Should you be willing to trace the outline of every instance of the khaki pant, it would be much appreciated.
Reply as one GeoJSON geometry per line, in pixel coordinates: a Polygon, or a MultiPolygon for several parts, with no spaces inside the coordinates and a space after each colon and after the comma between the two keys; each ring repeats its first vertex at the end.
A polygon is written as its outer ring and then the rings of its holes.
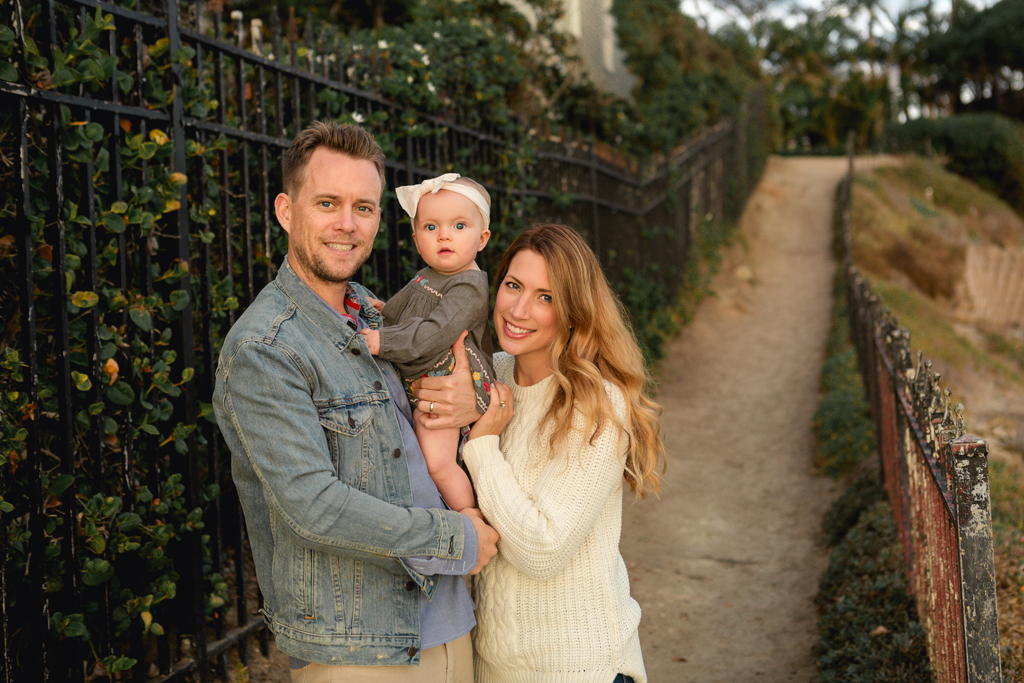
{"type": "Polygon", "coordinates": [[[454,641],[422,651],[419,666],[337,666],[311,663],[300,669],[291,669],[291,683],[473,683],[473,653],[470,635],[466,634],[454,641]]]}

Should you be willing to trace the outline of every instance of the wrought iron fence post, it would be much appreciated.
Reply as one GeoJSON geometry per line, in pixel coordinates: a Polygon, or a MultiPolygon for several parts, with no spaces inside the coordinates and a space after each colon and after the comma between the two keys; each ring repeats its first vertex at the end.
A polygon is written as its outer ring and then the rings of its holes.
{"type": "MultiPolygon", "coordinates": [[[[181,620],[191,632],[191,655],[196,664],[197,678],[201,683],[205,683],[208,679],[202,557],[202,538],[198,529],[193,529],[189,535],[186,559],[188,567],[181,573],[189,579],[184,582],[183,601],[188,607],[188,614],[181,620]]],[[[179,187],[179,208],[175,211],[177,232],[177,258],[187,270],[179,285],[179,289],[190,303],[181,313],[179,331],[180,352],[185,369],[195,369],[195,337],[191,280],[193,276],[187,267],[191,260],[187,183],[179,187]]],[[[186,141],[184,123],[184,92],[181,63],[174,57],[182,47],[180,29],[180,8],[177,0],[167,0],[167,20],[169,47],[172,61],[171,70],[174,94],[171,110],[171,129],[174,148],[173,166],[176,172],[187,173],[186,141]]],[[[201,506],[200,483],[200,469],[197,435],[193,431],[187,438],[187,467],[184,478],[189,509],[194,510],[201,506]]],[[[184,424],[195,426],[198,417],[196,381],[183,383],[184,424]]]]}
{"type": "Polygon", "coordinates": [[[988,472],[989,447],[987,442],[973,435],[963,435],[951,441],[949,445],[954,460],[954,490],[960,551],[959,557],[966,650],[967,680],[972,683],[999,683],[1001,679],[995,573],[992,549],[992,535],[988,472]]]}

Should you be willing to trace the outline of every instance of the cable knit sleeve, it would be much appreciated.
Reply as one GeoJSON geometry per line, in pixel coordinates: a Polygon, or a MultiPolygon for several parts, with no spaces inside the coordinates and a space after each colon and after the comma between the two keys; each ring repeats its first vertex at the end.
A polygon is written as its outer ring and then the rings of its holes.
{"type": "MultiPolygon", "coordinates": [[[[509,444],[500,444],[497,436],[480,437],[465,444],[464,457],[474,483],[480,508],[489,522],[500,533],[499,552],[517,569],[534,580],[546,580],[555,576],[567,566],[593,528],[608,499],[623,484],[623,459],[627,439],[610,420],[592,445],[582,432],[582,416],[573,422],[575,427],[555,457],[549,457],[547,439],[537,435],[537,425],[544,406],[515,405],[525,413],[513,436],[502,436],[509,444]],[[520,482],[534,478],[527,473],[535,469],[540,470],[535,482],[527,487],[520,482]]],[[[621,419],[625,413],[624,401],[618,389],[605,383],[613,410],[621,419]]]]}

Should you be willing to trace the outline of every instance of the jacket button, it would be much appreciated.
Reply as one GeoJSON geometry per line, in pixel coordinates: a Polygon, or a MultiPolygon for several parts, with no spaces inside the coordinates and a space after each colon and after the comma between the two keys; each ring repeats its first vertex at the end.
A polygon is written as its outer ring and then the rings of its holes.
{"type": "Polygon", "coordinates": [[[375,389],[376,390],[380,390],[382,389],[382,385],[380,381],[375,381],[373,385],[375,389]]]}
{"type": "Polygon", "coordinates": [[[393,451],[393,454],[392,454],[394,458],[399,458],[401,455],[401,449],[397,448],[393,451]]]}
{"type": "Polygon", "coordinates": [[[411,592],[417,588],[415,581],[409,580],[406,584],[405,586],[406,590],[411,592]]]}
{"type": "Polygon", "coordinates": [[[410,647],[408,650],[408,655],[410,658],[414,657],[417,652],[417,648],[415,647],[410,647]]]}
{"type": "Polygon", "coordinates": [[[351,351],[352,354],[357,356],[360,355],[361,355],[361,353],[360,349],[356,348],[352,348],[351,351]]]}

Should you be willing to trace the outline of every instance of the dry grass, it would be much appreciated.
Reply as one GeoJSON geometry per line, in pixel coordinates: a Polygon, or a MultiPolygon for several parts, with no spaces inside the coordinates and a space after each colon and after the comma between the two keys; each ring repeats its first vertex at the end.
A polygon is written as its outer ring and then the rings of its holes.
{"type": "MultiPolygon", "coordinates": [[[[912,332],[911,349],[922,348],[935,363],[995,383],[1024,386],[1024,345],[1005,330],[955,327],[950,316],[958,283],[963,273],[967,244],[1024,245],[1024,221],[1003,202],[966,181],[923,159],[908,158],[902,167],[881,168],[855,178],[851,222],[851,239],[854,262],[869,279],[899,322],[912,332]]],[[[989,419],[989,424],[1004,423],[1007,437],[986,436],[992,446],[990,477],[1000,636],[1004,681],[1024,683],[1024,418],[1013,413],[989,419]]]]}

